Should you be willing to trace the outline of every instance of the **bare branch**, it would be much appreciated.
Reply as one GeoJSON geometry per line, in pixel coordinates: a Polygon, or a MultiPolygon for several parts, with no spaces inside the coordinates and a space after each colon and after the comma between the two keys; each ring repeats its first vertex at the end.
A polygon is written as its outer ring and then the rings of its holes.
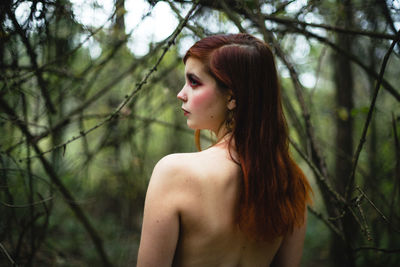
{"type": "MultiPolygon", "coordinates": [[[[369,67],[354,55],[349,53],[349,52],[337,46],[337,45],[330,41],[326,38],[305,30],[305,29],[296,28],[292,28],[297,32],[303,34],[306,36],[317,39],[319,41],[328,45],[333,49],[339,53],[347,57],[353,62],[357,64],[359,66],[367,73],[375,78],[379,79],[379,74],[375,72],[372,68],[369,67]]],[[[397,101],[400,101],[400,93],[396,91],[396,89],[387,81],[382,77],[382,81],[381,82],[383,86],[392,96],[396,98],[397,101]]]]}
{"type": "Polygon", "coordinates": [[[0,241],[0,247],[1,249],[7,257],[13,266],[17,266],[15,262],[6,249],[0,241]]]}
{"type": "Polygon", "coordinates": [[[286,25],[299,25],[307,27],[320,28],[335,32],[353,35],[359,35],[366,36],[374,38],[383,39],[394,40],[396,39],[396,35],[381,33],[373,32],[369,31],[355,30],[347,29],[335,26],[328,25],[324,24],[309,23],[305,22],[299,20],[286,17],[280,17],[268,15],[263,15],[263,19],[272,21],[286,25]]]}
{"type": "Polygon", "coordinates": [[[328,227],[329,228],[336,234],[344,241],[346,240],[344,234],[333,224],[319,212],[312,208],[313,207],[308,206],[308,210],[318,218],[324,222],[328,227]]]}
{"type": "Polygon", "coordinates": [[[228,16],[230,20],[234,22],[234,23],[241,33],[247,32],[246,31],[241,24],[240,21],[239,17],[233,12],[232,11],[227,5],[225,1],[226,0],[222,0],[220,3],[223,10],[228,16]]]}
{"type": "Polygon", "coordinates": [[[400,29],[397,33],[397,38],[393,41],[384,58],[381,67],[379,75],[374,92],[374,94],[370,106],[361,137],[354,156],[353,159],[353,165],[352,169],[346,188],[346,196],[345,194],[346,199],[349,198],[352,190],[351,186],[354,182],[355,176],[355,172],[360,154],[364,143],[366,139],[366,136],[369,125],[372,118],[372,115],[375,108],[375,105],[380,88],[382,83],[383,77],[388,59],[396,44],[400,39],[400,29]]]}
{"type": "Polygon", "coordinates": [[[302,157],[313,172],[316,178],[332,196],[334,196],[336,201],[340,202],[344,204],[345,203],[345,199],[337,192],[336,192],[327,180],[320,172],[318,169],[307,156],[303,153],[299,147],[293,140],[289,138],[290,143],[295,149],[301,157],[302,157]]]}
{"type": "Polygon", "coordinates": [[[51,113],[55,113],[56,111],[53,104],[52,104],[50,96],[48,93],[46,83],[44,79],[42,74],[42,70],[40,69],[36,60],[37,56],[29,41],[28,36],[27,38],[26,33],[19,24],[15,16],[9,8],[8,7],[6,11],[14,26],[16,30],[25,46],[32,65],[35,71],[35,75],[42,95],[45,100],[47,108],[48,108],[51,113]]]}
{"type": "Polygon", "coordinates": [[[361,216],[362,222],[363,222],[363,226],[364,230],[362,231],[365,233],[368,240],[368,241],[372,241],[371,232],[370,232],[366,218],[366,217],[361,206],[361,202],[363,197],[362,195],[358,197],[357,197],[355,201],[355,205],[358,209],[361,216]]]}
{"type": "Polygon", "coordinates": [[[54,197],[52,196],[45,199],[38,201],[27,204],[19,205],[5,203],[0,201],[0,204],[6,207],[15,208],[25,208],[37,205],[42,204],[45,202],[47,202],[54,199],[54,197]]]}
{"type": "Polygon", "coordinates": [[[386,217],[376,206],[368,197],[362,189],[358,186],[356,188],[370,204],[380,215],[385,222],[394,230],[399,233],[400,233],[400,230],[394,227],[392,224],[386,217]]]}
{"type": "Polygon", "coordinates": [[[390,253],[399,253],[400,251],[400,249],[388,249],[373,247],[357,247],[359,248],[355,248],[354,251],[369,250],[374,250],[379,252],[390,253]]]}
{"type": "MultiPolygon", "coordinates": [[[[197,36],[200,38],[203,38],[204,36],[203,31],[204,33],[204,29],[201,28],[196,25],[198,27],[195,27],[189,24],[189,21],[186,26],[189,29],[197,36]]],[[[178,15],[179,20],[183,20],[184,19],[180,14],[181,11],[174,5],[173,1],[167,1],[172,10],[175,14],[177,17],[178,15]]],[[[195,13],[192,15],[195,16],[195,13]]]]}

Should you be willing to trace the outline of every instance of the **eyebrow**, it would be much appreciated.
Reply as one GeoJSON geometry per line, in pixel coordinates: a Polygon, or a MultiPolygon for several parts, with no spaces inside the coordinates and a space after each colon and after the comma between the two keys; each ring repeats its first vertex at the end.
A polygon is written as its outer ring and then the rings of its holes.
{"type": "Polygon", "coordinates": [[[186,75],[187,78],[192,78],[199,81],[201,80],[198,76],[193,73],[189,72],[187,72],[186,75]]]}

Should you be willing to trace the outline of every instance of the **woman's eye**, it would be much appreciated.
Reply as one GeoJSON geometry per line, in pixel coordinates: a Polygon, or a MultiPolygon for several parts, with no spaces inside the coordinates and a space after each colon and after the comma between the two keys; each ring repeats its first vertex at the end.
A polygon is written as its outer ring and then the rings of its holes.
{"type": "Polygon", "coordinates": [[[195,87],[199,86],[200,84],[201,86],[200,82],[199,82],[195,79],[194,78],[189,76],[188,79],[190,86],[195,87]]]}

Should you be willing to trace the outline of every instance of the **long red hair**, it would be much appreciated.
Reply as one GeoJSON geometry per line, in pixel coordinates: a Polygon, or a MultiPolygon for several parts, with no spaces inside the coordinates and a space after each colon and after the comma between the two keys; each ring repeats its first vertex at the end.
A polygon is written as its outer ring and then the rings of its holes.
{"type": "Polygon", "coordinates": [[[234,126],[232,130],[232,136],[239,158],[237,163],[241,165],[243,176],[240,199],[237,208],[237,221],[241,229],[250,236],[259,240],[271,240],[292,231],[295,226],[301,226],[304,222],[306,205],[310,200],[311,188],[300,168],[292,159],[289,153],[287,124],[283,111],[279,84],[273,54],[266,43],[248,34],[234,34],[230,35],[217,35],[204,38],[194,44],[187,52],[184,58],[184,63],[190,56],[202,61],[210,75],[215,78],[221,90],[230,91],[236,102],[236,107],[233,111],[234,126]]]}

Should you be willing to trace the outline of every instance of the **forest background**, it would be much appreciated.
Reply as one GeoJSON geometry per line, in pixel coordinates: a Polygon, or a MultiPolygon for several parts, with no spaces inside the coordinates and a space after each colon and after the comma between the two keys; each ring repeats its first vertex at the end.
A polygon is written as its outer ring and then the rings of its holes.
{"type": "MultiPolygon", "coordinates": [[[[87,1],[83,10],[77,1],[61,0],[2,0],[0,8],[0,266],[134,266],[136,262],[145,192],[152,169],[159,159],[170,153],[195,151],[192,131],[188,129],[176,95],[184,83],[182,56],[191,44],[202,37],[219,33],[248,32],[266,41],[275,53],[282,89],[285,112],[289,123],[291,152],[313,185],[315,203],[309,208],[308,225],[302,266],[394,266],[400,262],[400,74],[400,1],[380,0],[271,0],[171,1],[113,0],[107,12],[103,1],[87,1]],[[161,27],[170,20],[149,22],[157,9],[168,10],[173,26],[170,31],[161,27]],[[133,14],[127,11],[128,4],[140,15],[132,27],[133,14]],[[107,19],[96,18],[96,14],[106,14],[107,19]],[[151,33],[161,29],[158,37],[151,33]],[[141,30],[141,24],[151,25],[141,30]]],[[[202,145],[207,148],[212,137],[204,132],[202,145]]]]}

